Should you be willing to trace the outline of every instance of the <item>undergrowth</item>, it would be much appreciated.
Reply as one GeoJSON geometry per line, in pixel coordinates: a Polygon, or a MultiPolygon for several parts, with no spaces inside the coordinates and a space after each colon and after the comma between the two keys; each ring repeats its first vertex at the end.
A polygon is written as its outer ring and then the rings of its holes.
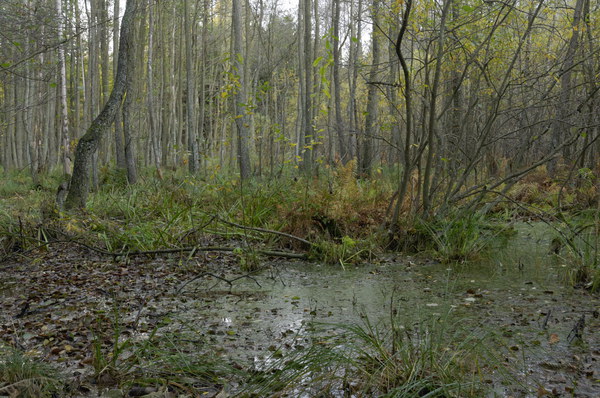
{"type": "Polygon", "coordinates": [[[324,325],[342,331],[335,339],[315,338],[321,342],[306,349],[294,351],[278,360],[274,359],[266,369],[257,370],[246,389],[246,396],[370,396],[393,397],[484,397],[486,388],[484,382],[489,370],[497,366],[497,361],[485,348],[485,338],[472,331],[463,330],[447,316],[442,318],[418,322],[410,327],[400,324],[394,316],[386,323],[373,324],[367,315],[363,314],[361,324],[324,325]]]}
{"type": "MultiPolygon", "coordinates": [[[[308,253],[313,260],[342,265],[374,260],[377,253],[386,249],[425,253],[445,262],[468,262],[487,256],[508,231],[496,220],[543,216],[550,219],[565,211],[580,212],[598,204],[596,175],[590,170],[579,170],[570,182],[568,173],[551,179],[543,166],[518,181],[497,204],[493,193],[486,194],[486,200],[496,204],[486,216],[457,209],[434,217],[405,214],[391,238],[384,239],[384,226],[389,219],[388,209],[397,183],[391,173],[377,173],[370,179],[357,178],[355,160],[343,165],[322,168],[318,178],[300,175],[292,168],[285,170],[279,178],[255,178],[241,184],[238,177],[224,172],[192,177],[180,170],[165,172],[159,180],[152,170],[142,171],[139,184],[128,186],[123,172],[103,168],[100,188],[90,195],[86,211],[63,213],[55,205],[56,188],[63,179],[59,172],[42,176],[35,185],[24,171],[6,177],[0,188],[0,256],[4,258],[14,253],[24,253],[52,240],[73,240],[111,252],[146,251],[221,244],[246,250],[264,246],[281,250],[299,250],[308,253]],[[298,236],[302,241],[256,229],[277,231],[298,236]]],[[[572,268],[573,283],[597,288],[600,284],[597,256],[597,220],[592,220],[585,231],[565,234],[563,246],[572,268]]],[[[241,267],[248,270],[256,268],[257,261],[248,261],[245,254],[239,258],[241,267]]]]}
{"type": "Polygon", "coordinates": [[[228,241],[238,247],[242,241],[251,245],[265,243],[282,249],[307,250],[298,241],[262,231],[238,228],[233,224],[288,233],[313,242],[312,256],[327,262],[354,262],[371,257],[375,244],[373,236],[385,216],[386,199],[391,195],[391,185],[383,179],[361,181],[356,179],[354,162],[350,162],[346,167],[330,170],[320,179],[300,177],[249,181],[242,185],[232,176],[217,176],[209,180],[171,173],[160,180],[150,175],[143,175],[139,184],[127,186],[120,173],[106,171],[102,177],[103,183],[99,190],[91,194],[85,211],[65,213],[59,211],[54,203],[55,190],[59,182],[59,176],[52,177],[41,187],[30,187],[17,191],[6,191],[0,214],[0,228],[4,233],[2,243],[3,254],[26,251],[39,246],[49,240],[73,240],[111,252],[145,251],[195,246],[217,241],[228,241]]]}
{"type": "Polygon", "coordinates": [[[62,379],[59,373],[55,368],[16,349],[0,347],[0,396],[8,396],[18,398],[34,398],[53,397],[62,389],[63,385],[62,379]]]}

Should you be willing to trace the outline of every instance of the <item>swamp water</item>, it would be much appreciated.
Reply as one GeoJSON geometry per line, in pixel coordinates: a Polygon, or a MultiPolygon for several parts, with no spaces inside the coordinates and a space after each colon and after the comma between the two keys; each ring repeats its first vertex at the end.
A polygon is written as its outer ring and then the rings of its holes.
{"type": "MultiPolygon", "coordinates": [[[[467,264],[441,264],[418,257],[388,255],[372,265],[343,267],[303,262],[275,261],[261,273],[242,275],[229,254],[208,254],[205,258],[135,257],[130,262],[118,261],[56,245],[34,261],[6,262],[0,274],[0,343],[18,344],[22,349],[58,366],[77,387],[75,396],[100,396],[105,386],[119,386],[117,379],[95,381],[92,351],[98,341],[107,359],[114,355],[116,335],[126,348],[116,354],[123,372],[136,371],[162,381],[182,372],[188,383],[208,396],[234,396],[245,386],[231,384],[223,395],[219,378],[209,387],[198,381],[202,376],[184,369],[188,361],[202,362],[216,354],[238,369],[253,370],[267,377],[276,369],[316,347],[330,351],[348,348],[356,339],[343,325],[371,325],[388,333],[391,318],[411,343],[435,335],[441,340],[435,348],[451,355],[472,342],[477,345],[459,366],[471,373],[475,368],[477,381],[489,386],[489,397],[600,397],[600,296],[565,284],[566,266],[560,257],[547,255],[552,232],[545,224],[519,224],[515,237],[489,260],[467,264]]],[[[313,397],[317,395],[292,389],[287,397],[313,397]]],[[[311,385],[311,380],[301,375],[299,383],[311,385]]],[[[218,374],[229,375],[233,370],[229,368],[218,374]]],[[[245,374],[232,380],[247,380],[245,374]]],[[[268,391],[254,396],[268,397],[268,391]]]]}
{"type": "Polygon", "coordinates": [[[490,396],[513,397],[559,396],[600,397],[600,296],[569,287],[565,280],[565,266],[560,258],[548,255],[550,231],[544,224],[521,225],[517,229],[518,234],[493,259],[466,265],[451,265],[404,257],[388,258],[376,265],[336,267],[305,263],[275,263],[270,271],[234,282],[232,286],[218,280],[199,280],[189,284],[181,291],[182,302],[169,328],[190,335],[201,333],[206,342],[223,356],[247,366],[266,367],[290,351],[300,349],[320,339],[335,338],[341,331],[335,324],[364,324],[366,319],[373,325],[382,325],[389,321],[392,313],[397,324],[411,328],[428,319],[443,319],[450,334],[455,327],[472,330],[474,335],[481,335],[484,347],[497,363],[496,370],[482,376],[491,388],[490,396]]]}

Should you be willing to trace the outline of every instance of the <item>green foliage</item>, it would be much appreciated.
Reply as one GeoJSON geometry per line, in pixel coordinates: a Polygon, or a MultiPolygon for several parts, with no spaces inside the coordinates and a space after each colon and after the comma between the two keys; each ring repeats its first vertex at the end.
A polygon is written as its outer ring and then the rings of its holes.
{"type": "Polygon", "coordinates": [[[47,364],[14,349],[0,347],[0,395],[18,398],[33,398],[54,397],[62,388],[62,380],[60,375],[54,368],[47,364]]]}
{"type": "Polygon", "coordinates": [[[355,264],[364,260],[372,261],[376,247],[374,242],[370,240],[362,240],[358,241],[353,239],[348,236],[344,236],[338,241],[322,240],[316,243],[312,250],[311,255],[315,260],[324,262],[330,264],[339,264],[343,267],[349,264],[355,264]]]}
{"type": "Polygon", "coordinates": [[[487,355],[483,338],[470,331],[465,331],[447,317],[417,323],[412,329],[406,329],[393,317],[388,324],[373,325],[367,315],[363,314],[363,323],[358,325],[334,325],[343,333],[332,339],[315,338],[319,343],[306,350],[293,351],[279,360],[273,359],[271,367],[256,373],[247,388],[250,397],[252,393],[264,396],[278,394],[284,396],[288,394],[314,396],[326,396],[343,394],[348,396],[417,397],[477,397],[485,395],[485,388],[479,381],[485,372],[484,367],[492,367],[495,363],[494,358],[487,355]]]}
{"type": "Polygon", "coordinates": [[[463,262],[477,259],[487,251],[493,243],[500,241],[501,236],[504,231],[502,228],[495,228],[486,220],[482,216],[475,213],[471,213],[457,212],[457,213],[446,217],[429,220],[419,219],[415,224],[415,230],[429,239],[430,244],[429,246],[440,260],[444,262],[463,262]]]}
{"type": "Polygon", "coordinates": [[[164,330],[158,331],[163,326],[168,327],[171,320],[165,320],[163,325],[158,326],[142,339],[130,337],[122,328],[120,308],[114,305],[111,320],[103,313],[98,314],[96,321],[98,327],[92,347],[94,375],[97,382],[102,385],[131,385],[154,386],[168,383],[187,392],[196,392],[198,385],[218,383],[240,376],[242,373],[211,353],[198,352],[198,345],[188,343],[203,338],[199,335],[181,337],[180,332],[174,333],[164,330]]]}
{"type": "Polygon", "coordinates": [[[600,290],[600,236],[598,215],[596,211],[591,212],[583,212],[577,217],[563,223],[563,228],[558,230],[559,234],[553,239],[550,252],[560,256],[567,266],[567,276],[570,283],[574,286],[586,288],[594,292],[600,290]]]}
{"type": "Polygon", "coordinates": [[[236,248],[233,252],[236,256],[241,270],[245,272],[251,272],[255,271],[259,269],[261,264],[259,255],[256,251],[249,248],[248,249],[236,248]]]}

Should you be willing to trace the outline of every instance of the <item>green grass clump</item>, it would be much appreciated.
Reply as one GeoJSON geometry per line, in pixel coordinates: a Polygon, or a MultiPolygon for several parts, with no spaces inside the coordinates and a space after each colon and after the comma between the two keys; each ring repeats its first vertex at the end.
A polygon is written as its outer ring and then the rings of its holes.
{"type": "Polygon", "coordinates": [[[61,377],[57,371],[49,365],[36,359],[27,356],[23,353],[14,349],[4,348],[0,348],[0,395],[18,398],[39,398],[56,396],[63,386],[61,377]]]}
{"type": "Polygon", "coordinates": [[[322,261],[328,264],[337,264],[343,267],[347,265],[367,261],[371,261],[374,259],[377,246],[376,242],[372,239],[356,240],[344,235],[339,241],[335,240],[319,240],[311,250],[311,255],[315,260],[322,261]]]}
{"type": "Polygon", "coordinates": [[[364,323],[357,325],[335,325],[344,332],[334,339],[315,338],[315,343],[308,349],[295,351],[276,361],[266,369],[258,370],[247,388],[247,396],[288,396],[350,396],[413,397],[476,397],[485,396],[485,387],[482,381],[486,366],[494,367],[494,360],[488,358],[484,345],[484,338],[471,331],[464,331],[447,318],[419,323],[410,329],[405,329],[393,320],[391,324],[373,325],[367,316],[363,316],[364,323]]]}
{"type": "Polygon", "coordinates": [[[432,251],[434,255],[442,262],[466,262],[480,259],[488,253],[492,247],[506,242],[506,238],[510,235],[511,229],[499,224],[493,224],[483,216],[476,213],[457,212],[457,213],[431,220],[419,219],[415,223],[414,229],[424,242],[421,247],[432,251]]]}
{"type": "Polygon", "coordinates": [[[568,220],[563,218],[562,227],[557,229],[558,235],[552,241],[550,249],[550,254],[555,254],[561,258],[567,266],[567,278],[570,284],[577,287],[581,287],[595,292],[600,290],[600,226],[599,213],[595,211],[580,212],[577,217],[573,217],[568,220]]]}

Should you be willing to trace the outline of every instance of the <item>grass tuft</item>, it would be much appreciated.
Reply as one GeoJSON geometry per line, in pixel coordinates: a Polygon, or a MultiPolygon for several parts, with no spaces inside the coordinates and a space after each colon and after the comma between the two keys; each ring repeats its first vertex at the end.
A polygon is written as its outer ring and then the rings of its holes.
{"type": "Polygon", "coordinates": [[[39,398],[56,396],[63,386],[62,380],[58,372],[50,365],[28,356],[22,352],[14,349],[0,348],[0,396],[8,396],[18,398],[39,398]]]}
{"type": "Polygon", "coordinates": [[[464,331],[447,318],[421,322],[409,329],[397,324],[395,319],[389,324],[373,325],[365,314],[361,325],[334,325],[344,332],[332,341],[316,337],[310,349],[293,351],[279,360],[274,360],[268,368],[256,371],[248,386],[245,396],[361,396],[402,397],[477,397],[485,395],[485,387],[482,382],[483,368],[488,361],[482,347],[484,338],[472,332],[464,331]]]}

